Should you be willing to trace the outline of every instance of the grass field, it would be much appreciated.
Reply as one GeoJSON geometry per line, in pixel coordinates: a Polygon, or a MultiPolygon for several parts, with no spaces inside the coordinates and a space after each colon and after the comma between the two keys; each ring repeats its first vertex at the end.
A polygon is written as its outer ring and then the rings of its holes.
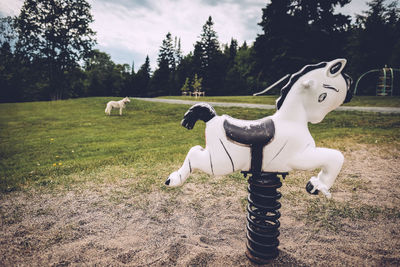
{"type": "MultiPolygon", "coordinates": [[[[115,109],[110,117],[104,114],[105,103],[113,98],[98,97],[46,102],[0,104],[0,224],[3,233],[0,237],[0,265],[78,265],[123,266],[127,265],[162,266],[175,265],[228,266],[251,266],[244,255],[246,188],[247,182],[239,172],[225,177],[213,177],[197,171],[181,188],[166,188],[163,184],[168,175],[179,167],[191,146],[204,144],[204,122],[199,122],[191,132],[180,126],[180,122],[189,105],[175,105],[132,100],[120,117],[115,109]]],[[[278,265],[377,265],[400,265],[400,231],[398,227],[400,216],[400,174],[398,170],[400,155],[400,115],[337,111],[329,114],[322,123],[309,126],[318,146],[340,149],[346,157],[345,165],[332,189],[333,199],[308,195],[304,189],[306,182],[315,172],[292,172],[282,186],[281,249],[278,265]]],[[[256,119],[272,114],[273,110],[216,107],[217,113],[244,119],[256,119]]]]}
{"type": "MultiPolygon", "coordinates": [[[[195,144],[204,144],[204,123],[200,122],[192,131],[188,131],[179,124],[188,106],[150,103],[135,101],[128,104],[123,116],[119,116],[115,109],[112,117],[105,116],[103,108],[108,99],[102,98],[85,98],[51,102],[41,102],[0,104],[0,160],[1,182],[0,187],[2,191],[11,191],[23,187],[34,185],[46,186],[56,183],[71,183],[75,181],[63,181],[54,177],[83,171],[87,172],[106,165],[131,165],[142,172],[152,174],[153,179],[159,175],[153,166],[165,167],[174,162],[182,161],[189,148],[195,144]]],[[[321,124],[309,126],[317,141],[328,146],[338,147],[343,141],[367,143],[396,143],[399,139],[400,116],[352,112],[332,112],[321,124]]],[[[219,114],[225,113],[235,117],[246,119],[255,119],[270,115],[273,111],[243,109],[237,108],[216,108],[219,114]]]]}
{"type": "MultiPolygon", "coordinates": [[[[212,102],[224,102],[243,103],[266,104],[275,105],[275,100],[279,97],[276,95],[263,95],[261,96],[209,96],[198,98],[187,96],[165,96],[161,98],[170,99],[195,100],[202,100],[212,102]]],[[[389,97],[369,96],[355,96],[350,102],[345,104],[344,106],[357,106],[380,107],[400,107],[400,96],[389,97]]]]}

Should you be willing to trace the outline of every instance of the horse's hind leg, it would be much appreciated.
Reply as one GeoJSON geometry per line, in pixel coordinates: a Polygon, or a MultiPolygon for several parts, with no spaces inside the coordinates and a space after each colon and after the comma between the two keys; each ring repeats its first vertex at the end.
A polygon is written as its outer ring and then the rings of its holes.
{"type": "Polygon", "coordinates": [[[199,169],[209,174],[213,174],[213,168],[211,160],[209,150],[204,149],[200,146],[193,146],[189,151],[187,155],[183,164],[179,170],[171,173],[165,183],[168,186],[178,186],[182,185],[189,176],[191,172],[195,169],[199,169]]]}

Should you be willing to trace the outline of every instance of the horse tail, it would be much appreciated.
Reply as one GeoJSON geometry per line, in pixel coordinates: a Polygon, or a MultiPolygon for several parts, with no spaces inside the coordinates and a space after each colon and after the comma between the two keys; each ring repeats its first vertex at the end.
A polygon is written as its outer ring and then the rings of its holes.
{"type": "Polygon", "coordinates": [[[106,106],[105,113],[109,115],[110,115],[111,107],[111,105],[107,104],[106,106]]]}
{"type": "Polygon", "coordinates": [[[181,121],[181,125],[189,130],[194,128],[195,123],[199,120],[203,120],[201,121],[207,122],[217,115],[216,112],[212,106],[206,103],[198,103],[189,108],[189,109],[185,114],[183,120],[181,121]]]}

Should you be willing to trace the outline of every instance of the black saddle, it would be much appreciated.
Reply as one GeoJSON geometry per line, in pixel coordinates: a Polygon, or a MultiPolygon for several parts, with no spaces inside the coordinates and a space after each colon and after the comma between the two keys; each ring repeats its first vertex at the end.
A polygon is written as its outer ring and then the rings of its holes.
{"type": "Polygon", "coordinates": [[[263,155],[263,150],[264,146],[271,142],[273,138],[275,133],[275,129],[274,122],[269,118],[257,121],[243,121],[246,123],[241,123],[241,125],[235,124],[234,120],[225,119],[223,125],[227,138],[233,142],[237,143],[241,145],[249,146],[251,150],[251,167],[250,171],[255,172],[261,172],[262,163],[263,155]]]}

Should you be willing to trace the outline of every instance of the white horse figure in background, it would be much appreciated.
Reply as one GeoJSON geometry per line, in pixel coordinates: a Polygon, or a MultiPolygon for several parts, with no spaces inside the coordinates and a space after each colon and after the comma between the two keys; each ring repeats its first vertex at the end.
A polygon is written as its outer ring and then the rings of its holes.
{"type": "Polygon", "coordinates": [[[302,170],[321,169],[317,177],[312,177],[307,184],[306,188],[309,193],[316,194],[320,191],[327,197],[332,197],[329,191],[341,169],[344,159],[340,151],[332,149],[316,147],[315,142],[308,129],[308,122],[315,123],[320,123],[327,114],[345,102],[349,102],[352,96],[350,88],[351,78],[342,72],[346,63],[346,59],[338,59],[328,62],[323,62],[313,65],[307,65],[298,72],[290,76],[287,83],[281,90],[281,95],[277,100],[277,111],[271,116],[256,120],[239,120],[226,115],[218,116],[213,108],[205,103],[196,104],[187,111],[181,124],[191,130],[198,119],[203,120],[206,124],[205,134],[206,144],[205,149],[200,146],[195,146],[190,149],[183,164],[179,170],[171,173],[165,183],[168,186],[181,186],[195,168],[213,175],[226,175],[238,170],[257,172],[287,172],[297,169],[302,170]]]}
{"type": "Polygon", "coordinates": [[[106,106],[105,113],[108,115],[110,115],[113,108],[118,109],[119,107],[119,114],[122,115],[122,109],[125,108],[126,103],[129,103],[130,101],[131,100],[127,97],[126,97],[119,101],[109,101],[106,106]]]}

